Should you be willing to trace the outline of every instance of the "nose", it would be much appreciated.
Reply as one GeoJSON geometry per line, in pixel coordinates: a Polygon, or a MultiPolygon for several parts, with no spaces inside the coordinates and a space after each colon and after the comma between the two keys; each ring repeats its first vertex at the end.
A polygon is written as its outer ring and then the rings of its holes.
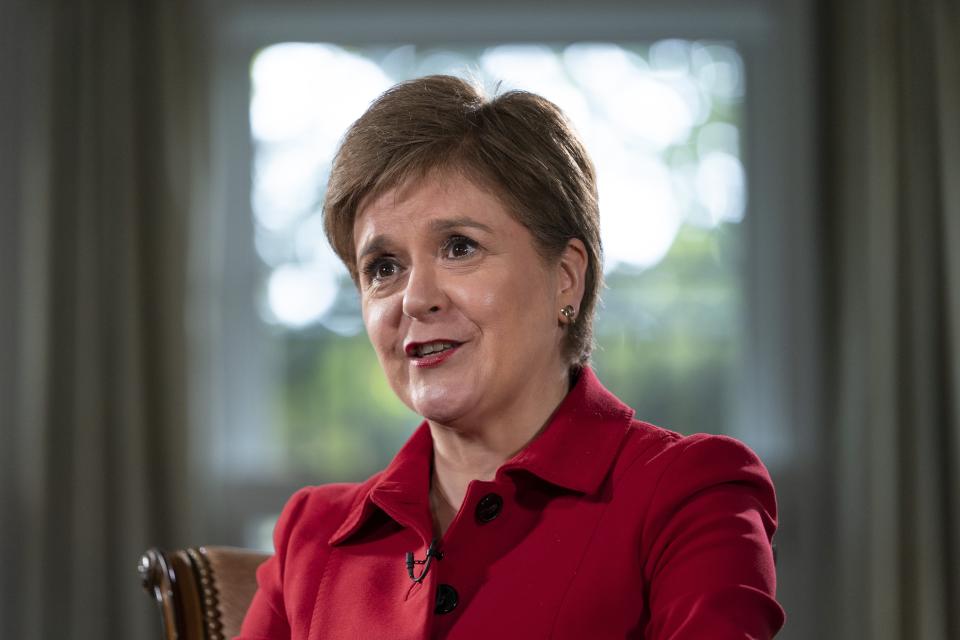
{"type": "Polygon", "coordinates": [[[435,313],[445,306],[446,299],[440,286],[435,270],[426,265],[416,267],[410,270],[405,288],[402,307],[404,315],[416,319],[422,319],[430,314],[435,313]]]}

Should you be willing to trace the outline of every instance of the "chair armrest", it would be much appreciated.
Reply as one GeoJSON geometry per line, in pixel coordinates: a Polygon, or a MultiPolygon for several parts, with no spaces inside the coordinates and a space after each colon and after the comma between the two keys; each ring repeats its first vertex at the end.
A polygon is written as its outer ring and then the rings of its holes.
{"type": "Polygon", "coordinates": [[[256,569],[270,555],[245,549],[215,546],[208,546],[166,552],[152,547],[141,558],[139,571],[144,589],[155,598],[159,605],[165,640],[226,640],[238,634],[247,609],[257,588],[256,569]]]}

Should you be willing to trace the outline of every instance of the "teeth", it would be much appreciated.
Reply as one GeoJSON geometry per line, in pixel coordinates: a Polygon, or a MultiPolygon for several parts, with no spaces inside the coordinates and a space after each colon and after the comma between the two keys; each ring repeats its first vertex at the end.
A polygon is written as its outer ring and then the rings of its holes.
{"type": "Polygon", "coordinates": [[[415,351],[418,356],[423,356],[442,351],[453,347],[453,343],[445,342],[436,342],[421,345],[417,347],[415,351]]]}

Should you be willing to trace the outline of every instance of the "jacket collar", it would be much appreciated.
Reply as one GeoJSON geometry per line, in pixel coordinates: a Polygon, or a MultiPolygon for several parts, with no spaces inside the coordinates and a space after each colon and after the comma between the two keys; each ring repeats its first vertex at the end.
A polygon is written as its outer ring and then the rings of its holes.
{"type": "MultiPolygon", "coordinates": [[[[622,403],[600,383],[592,369],[584,366],[576,383],[554,413],[545,429],[521,451],[502,465],[496,474],[528,472],[551,484],[580,493],[589,494],[597,490],[607,474],[631,423],[634,411],[622,403]]],[[[341,544],[356,532],[379,508],[402,526],[414,529],[425,542],[432,538],[429,508],[429,490],[433,452],[433,443],[428,423],[424,420],[386,469],[359,487],[357,498],[343,523],[329,540],[332,545],[341,544]]]]}

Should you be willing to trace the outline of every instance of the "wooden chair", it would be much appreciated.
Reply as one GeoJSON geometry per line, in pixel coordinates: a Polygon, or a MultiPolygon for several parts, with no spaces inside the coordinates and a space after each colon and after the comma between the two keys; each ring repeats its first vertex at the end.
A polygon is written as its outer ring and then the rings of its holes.
{"type": "Polygon", "coordinates": [[[257,588],[255,570],[269,555],[244,549],[210,546],[167,552],[154,548],[147,551],[141,558],[139,569],[144,589],[156,599],[160,608],[165,640],[229,640],[239,633],[243,618],[257,588]]]}

